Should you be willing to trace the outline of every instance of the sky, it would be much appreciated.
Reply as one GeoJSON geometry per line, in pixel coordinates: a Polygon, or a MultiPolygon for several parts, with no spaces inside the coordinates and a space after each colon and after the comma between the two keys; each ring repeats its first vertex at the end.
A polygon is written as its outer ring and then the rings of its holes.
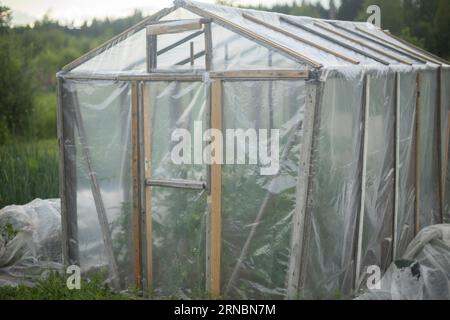
{"type": "MultiPolygon", "coordinates": [[[[139,9],[146,14],[150,14],[165,7],[172,6],[173,0],[73,0],[0,0],[0,3],[12,9],[13,15],[13,25],[19,25],[32,23],[35,19],[41,19],[46,13],[51,18],[67,24],[81,25],[83,21],[89,21],[95,18],[104,18],[108,17],[112,18],[123,17],[132,14],[135,9],[139,9]]],[[[257,4],[270,5],[277,3],[291,3],[295,0],[235,0],[235,3],[257,5],[257,4]]],[[[310,0],[312,3],[320,1],[326,7],[328,7],[329,0],[310,0]]],[[[215,0],[199,0],[202,2],[207,2],[211,3],[215,0]]]]}

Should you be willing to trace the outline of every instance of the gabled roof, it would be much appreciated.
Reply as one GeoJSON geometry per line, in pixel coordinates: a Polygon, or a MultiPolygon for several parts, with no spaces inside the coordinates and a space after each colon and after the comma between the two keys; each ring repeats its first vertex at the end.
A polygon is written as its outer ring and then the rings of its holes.
{"type": "Polygon", "coordinates": [[[413,65],[436,64],[449,64],[448,62],[399,39],[368,22],[355,22],[337,21],[288,15],[276,13],[209,4],[187,0],[176,0],[175,4],[206,18],[211,18],[214,22],[239,33],[251,39],[278,49],[296,60],[317,68],[324,66],[371,65],[413,65]]]}
{"type": "MultiPolygon", "coordinates": [[[[294,16],[276,13],[216,5],[187,0],[175,0],[173,7],[164,9],[147,18],[69,64],[63,68],[63,72],[72,71],[76,73],[85,71],[94,72],[98,70],[126,70],[136,72],[144,72],[145,56],[145,29],[147,25],[168,17],[175,11],[184,9],[197,16],[209,19],[215,24],[227,29],[244,38],[280,54],[288,61],[292,60],[308,69],[318,69],[323,67],[334,68],[349,66],[366,66],[376,68],[384,66],[417,66],[422,68],[427,66],[448,65],[448,62],[408,43],[369,23],[326,20],[307,17],[294,16]]],[[[222,35],[216,32],[212,38],[222,35]]]]}

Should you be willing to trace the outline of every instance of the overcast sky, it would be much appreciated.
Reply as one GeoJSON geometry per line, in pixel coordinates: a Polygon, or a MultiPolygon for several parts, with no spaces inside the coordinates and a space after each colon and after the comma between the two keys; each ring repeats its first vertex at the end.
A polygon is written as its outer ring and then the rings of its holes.
{"type": "MultiPolygon", "coordinates": [[[[13,12],[13,24],[27,24],[41,18],[47,13],[51,18],[59,20],[65,23],[69,23],[74,22],[76,26],[87,20],[89,21],[93,18],[118,17],[128,16],[136,9],[141,9],[144,13],[149,14],[162,8],[170,6],[173,2],[172,0],[0,0],[0,3],[11,8],[13,12]]],[[[275,3],[291,3],[295,0],[235,0],[236,3],[249,4],[255,5],[256,4],[271,5],[275,3]]],[[[328,7],[329,0],[308,0],[311,2],[322,2],[325,7],[328,7]]],[[[199,0],[203,2],[214,2],[214,0],[199,0]]]]}

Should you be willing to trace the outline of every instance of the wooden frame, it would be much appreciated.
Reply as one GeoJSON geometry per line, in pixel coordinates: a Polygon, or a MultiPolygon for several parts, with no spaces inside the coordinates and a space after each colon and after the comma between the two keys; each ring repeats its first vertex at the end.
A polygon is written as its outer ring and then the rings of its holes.
{"type": "Polygon", "coordinates": [[[428,61],[433,62],[434,59],[431,59],[419,54],[412,51],[406,48],[403,48],[386,39],[384,39],[378,36],[359,27],[356,27],[356,31],[357,30],[364,34],[360,34],[352,30],[347,30],[350,32],[363,38],[395,51],[416,60],[421,63],[425,63],[428,61]]]}
{"type": "Polygon", "coordinates": [[[370,75],[366,75],[364,83],[364,102],[362,116],[363,129],[362,134],[362,143],[361,147],[362,155],[361,187],[360,202],[360,206],[357,218],[356,260],[355,267],[355,274],[354,287],[355,291],[359,289],[360,281],[362,258],[362,242],[364,225],[365,205],[366,182],[367,164],[368,136],[368,129],[370,106],[370,85],[371,79],[370,75]]]}
{"type": "MultiPolygon", "coordinates": [[[[405,60],[401,58],[388,53],[382,50],[372,46],[357,39],[351,37],[343,33],[338,31],[331,28],[327,25],[322,22],[318,23],[319,22],[314,22],[314,25],[319,27],[327,31],[335,34],[341,37],[358,44],[373,51],[377,52],[377,53],[396,61],[407,65],[412,65],[412,62],[410,61],[405,60]]],[[[335,27],[341,28],[341,26],[333,25],[335,27]]]]}
{"type": "Polygon", "coordinates": [[[303,263],[302,259],[304,255],[305,223],[309,223],[308,210],[308,198],[311,188],[309,179],[311,174],[310,169],[312,156],[314,148],[313,143],[315,133],[317,137],[318,123],[315,118],[318,118],[320,95],[321,94],[320,85],[318,81],[313,80],[307,83],[305,88],[306,94],[305,112],[302,127],[302,141],[300,153],[300,159],[298,171],[298,180],[296,190],[296,200],[295,213],[293,218],[289,260],[287,282],[287,299],[295,299],[299,297],[300,289],[304,287],[300,284],[301,272],[304,271],[301,267],[303,263]]]}
{"type": "Polygon", "coordinates": [[[439,181],[438,185],[439,195],[440,219],[440,223],[444,223],[444,201],[445,197],[444,190],[444,183],[445,175],[443,163],[443,159],[442,154],[443,154],[442,143],[442,136],[441,132],[442,122],[441,118],[442,116],[442,98],[441,94],[442,90],[442,66],[439,66],[437,70],[437,101],[436,105],[437,109],[436,111],[437,117],[437,143],[438,163],[439,181]]]}
{"type": "Polygon", "coordinates": [[[180,6],[176,5],[169,8],[165,8],[159,11],[133,26],[99,46],[93,49],[82,56],[63,67],[61,71],[70,71],[90,59],[100,54],[108,49],[112,46],[120,42],[141,30],[148,24],[154,21],[157,21],[179,8],[180,6]]]}
{"type": "Polygon", "coordinates": [[[193,31],[201,29],[203,23],[202,19],[182,19],[184,20],[170,21],[162,21],[156,24],[151,24],[146,27],[147,31],[147,35],[156,35],[176,33],[184,32],[189,31],[193,31]]]}
{"type": "MultiPolygon", "coordinates": [[[[210,195],[210,278],[210,287],[212,298],[219,298],[221,290],[220,288],[221,276],[221,232],[222,192],[222,171],[221,164],[217,163],[211,163],[210,186],[211,186],[210,195]]],[[[222,84],[221,80],[213,80],[211,84],[211,128],[213,129],[222,130],[222,84]]],[[[218,145],[214,150],[219,151],[218,145]]],[[[210,143],[218,143],[216,140],[210,143]]]]}
{"type": "Polygon", "coordinates": [[[342,47],[352,51],[360,54],[371,59],[386,65],[390,63],[386,61],[369,53],[347,44],[333,37],[327,35],[314,29],[298,23],[289,18],[281,16],[279,21],[283,21],[291,25],[304,30],[308,32],[323,38],[342,47]]]}
{"type": "Polygon", "coordinates": [[[415,234],[416,236],[420,229],[420,168],[420,106],[420,73],[418,73],[416,80],[416,101],[415,138],[416,136],[415,143],[415,203],[415,214],[414,225],[415,234]]]}
{"type": "Polygon", "coordinates": [[[265,22],[248,14],[244,13],[243,17],[255,23],[282,34],[296,40],[318,49],[333,55],[341,59],[354,64],[359,64],[360,62],[354,59],[334,51],[325,47],[321,46],[316,43],[303,38],[295,34],[265,22]]]}
{"type": "Polygon", "coordinates": [[[265,38],[250,30],[225,19],[215,14],[206,11],[188,3],[182,1],[178,1],[175,3],[179,3],[183,7],[194,13],[206,18],[210,19],[217,24],[225,27],[235,32],[252,41],[256,42],[269,49],[275,50],[279,53],[289,58],[301,63],[305,63],[315,68],[321,68],[323,65],[306,56],[294,51],[289,48],[265,38]]]}
{"type": "Polygon", "coordinates": [[[140,168],[139,159],[140,152],[139,151],[139,108],[138,85],[136,81],[131,82],[131,135],[133,151],[132,160],[132,173],[133,195],[132,227],[133,258],[133,264],[134,282],[136,288],[142,288],[141,249],[141,227],[140,216],[141,209],[140,196],[139,173],[140,168]]]}
{"type": "Polygon", "coordinates": [[[146,271],[147,289],[149,293],[153,291],[153,238],[152,215],[152,187],[146,183],[147,179],[150,179],[152,175],[152,125],[150,97],[150,83],[141,82],[140,85],[142,96],[141,100],[142,108],[142,121],[143,125],[142,136],[142,140],[143,156],[141,157],[143,161],[143,165],[141,178],[146,181],[141,181],[144,191],[143,193],[144,209],[142,213],[144,217],[145,233],[145,237],[144,241],[146,250],[145,254],[146,258],[146,271]]]}
{"type": "Polygon", "coordinates": [[[76,165],[75,160],[76,156],[75,139],[75,119],[72,105],[63,110],[64,101],[63,94],[63,88],[64,80],[58,76],[57,81],[57,99],[58,103],[57,108],[57,130],[59,150],[59,191],[61,202],[62,238],[67,240],[63,242],[63,261],[66,266],[75,264],[79,266],[78,230],[77,219],[77,193],[76,165]]]}
{"type": "Polygon", "coordinates": [[[397,257],[398,234],[398,223],[399,201],[399,182],[400,176],[399,172],[400,166],[400,127],[399,123],[401,114],[400,113],[400,96],[400,87],[401,89],[400,83],[401,79],[400,77],[400,73],[396,72],[395,75],[395,119],[395,125],[394,123],[395,131],[395,138],[394,143],[395,147],[394,170],[394,201],[393,224],[393,233],[392,248],[393,246],[392,254],[392,258],[393,262],[397,257]]]}
{"type": "Polygon", "coordinates": [[[332,22],[331,24],[337,28],[338,28],[358,37],[376,44],[388,49],[394,51],[398,54],[400,54],[407,57],[411,59],[413,59],[423,64],[427,62],[426,61],[420,58],[415,55],[409,53],[394,46],[390,45],[388,41],[378,41],[378,40],[371,37],[369,37],[373,35],[360,28],[356,27],[356,30],[363,32],[364,34],[359,33],[355,31],[340,25],[338,23],[332,22]]]}

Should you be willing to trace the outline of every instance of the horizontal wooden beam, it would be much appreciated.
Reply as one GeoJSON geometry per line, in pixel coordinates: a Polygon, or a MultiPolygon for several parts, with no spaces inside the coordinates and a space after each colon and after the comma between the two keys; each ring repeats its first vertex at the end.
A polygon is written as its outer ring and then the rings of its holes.
{"type": "Polygon", "coordinates": [[[242,79],[275,78],[273,79],[282,78],[295,78],[297,79],[302,78],[304,79],[309,78],[309,70],[273,70],[267,69],[269,70],[250,70],[234,71],[212,72],[210,74],[210,78],[222,78],[224,79],[229,78],[238,79],[242,79]]]}
{"type": "Polygon", "coordinates": [[[206,185],[206,182],[178,179],[152,179],[148,178],[147,180],[146,178],[146,185],[149,186],[167,187],[172,188],[176,188],[189,189],[200,190],[205,189],[206,185]]]}
{"type": "Polygon", "coordinates": [[[184,19],[186,20],[168,21],[162,21],[158,23],[152,24],[147,26],[147,35],[156,35],[176,33],[184,32],[189,31],[200,30],[205,20],[199,19],[184,19]]]}
{"type": "MultiPolygon", "coordinates": [[[[62,78],[67,79],[93,81],[97,80],[114,81],[203,81],[205,72],[206,71],[202,70],[198,73],[183,73],[179,72],[157,73],[152,73],[136,75],[124,75],[72,73],[61,75],[62,78]]],[[[261,79],[273,80],[289,78],[296,79],[308,79],[311,73],[307,70],[272,69],[264,69],[262,70],[242,70],[234,71],[212,72],[209,73],[209,78],[213,78],[226,80],[261,79]]]]}

